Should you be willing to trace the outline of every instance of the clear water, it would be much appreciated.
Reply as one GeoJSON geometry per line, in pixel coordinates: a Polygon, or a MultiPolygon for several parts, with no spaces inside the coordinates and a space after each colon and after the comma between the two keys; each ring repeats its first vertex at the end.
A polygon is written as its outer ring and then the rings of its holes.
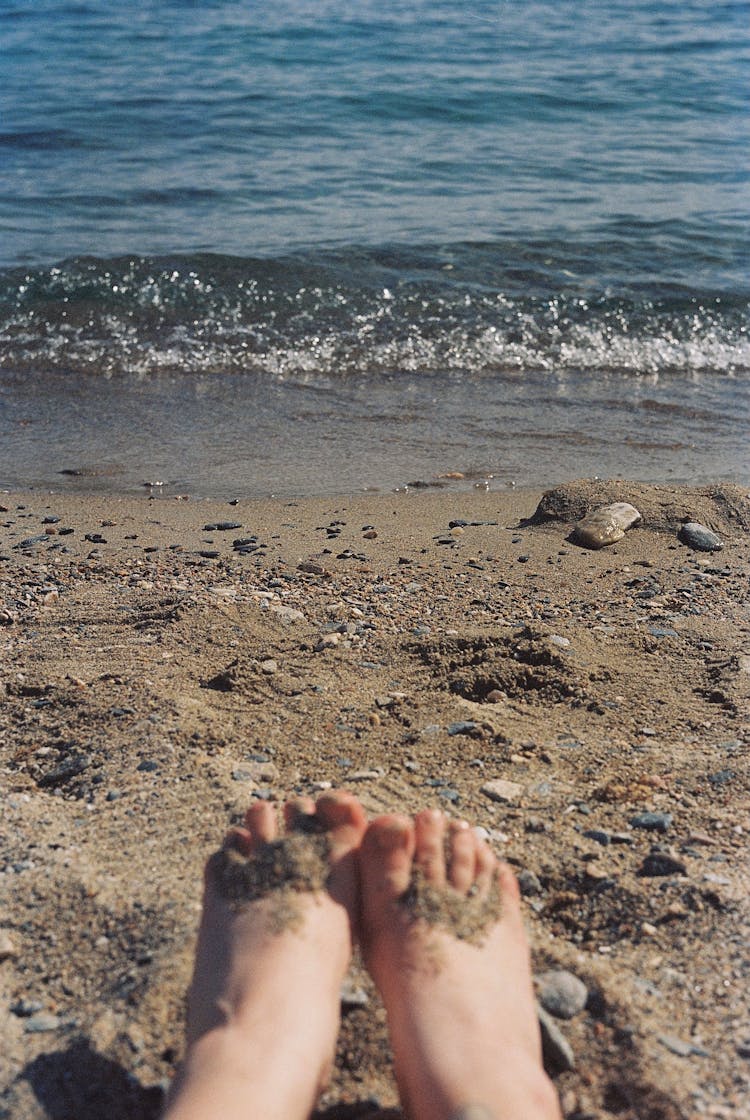
{"type": "Polygon", "coordinates": [[[748,4],[677,0],[553,3],[329,3],[279,2],[270,9],[242,1],[0,2],[0,484],[79,485],[57,472],[79,466],[95,471],[96,484],[128,489],[155,474],[196,493],[319,493],[368,485],[389,486],[447,468],[532,485],[580,474],[624,474],[653,479],[750,478],[749,255],[750,48],[748,4]]]}

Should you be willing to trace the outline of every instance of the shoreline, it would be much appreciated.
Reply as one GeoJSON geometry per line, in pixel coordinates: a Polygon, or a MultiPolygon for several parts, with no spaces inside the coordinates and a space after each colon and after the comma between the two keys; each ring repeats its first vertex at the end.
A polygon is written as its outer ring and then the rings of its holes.
{"type": "MultiPolygon", "coordinates": [[[[284,501],[223,501],[28,492],[0,496],[0,642],[3,652],[0,760],[7,823],[1,834],[0,990],[7,1013],[7,1047],[0,1061],[0,1102],[14,1116],[43,1120],[46,1099],[65,1099],[79,1119],[157,1116],[163,1087],[180,1055],[182,1009],[200,897],[200,868],[231,817],[256,796],[275,800],[340,784],[354,789],[369,813],[434,805],[475,822],[521,877],[537,975],[562,967],[584,980],[589,1002],[572,1019],[551,1021],[572,1050],[576,1067],[556,1074],[565,1114],[634,1120],[738,1115],[747,1089],[746,944],[748,931],[747,814],[750,803],[750,626],[745,599],[750,566],[750,500],[742,487],[579,481],[554,490],[545,518],[534,517],[541,490],[425,492],[284,501]],[[566,539],[582,512],[617,498],[637,506],[644,522],[600,552],[583,549],[566,539]],[[679,543],[676,530],[688,516],[721,536],[722,551],[702,554],[679,543]]],[[[382,1012],[358,962],[344,1004],[336,1074],[319,1107],[327,1118],[395,1116],[382,1012]]],[[[558,1037],[557,1063],[570,1055],[558,1037]]]]}

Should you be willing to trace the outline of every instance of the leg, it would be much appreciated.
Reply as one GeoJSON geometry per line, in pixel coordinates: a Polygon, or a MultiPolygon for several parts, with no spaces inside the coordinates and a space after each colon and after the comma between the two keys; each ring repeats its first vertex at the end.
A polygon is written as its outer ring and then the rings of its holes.
{"type": "MultiPolygon", "coordinates": [[[[207,864],[203,912],[189,1002],[186,1058],[169,1096],[164,1120],[243,1120],[262,1116],[266,1120],[302,1120],[309,1115],[330,1070],[338,1030],[340,985],[350,959],[358,887],[356,852],[366,825],[364,811],[352,795],[331,792],[314,803],[309,800],[285,807],[287,824],[304,849],[300,824],[308,823],[327,836],[328,877],[324,888],[306,891],[265,888],[248,902],[230,902],[220,873],[221,857],[215,857],[207,864]]],[[[252,869],[289,843],[276,844],[275,810],[265,802],[256,802],[247,813],[244,828],[231,831],[224,847],[240,854],[242,867],[252,869]]]]}
{"type": "Polygon", "coordinates": [[[424,810],[414,821],[402,816],[380,817],[369,826],[360,851],[362,902],[362,941],[367,965],[379,989],[387,1011],[399,1088],[405,1112],[413,1120],[555,1120],[561,1115],[555,1092],[543,1069],[527,941],[523,927],[516,879],[464,822],[447,826],[442,813],[424,810]],[[463,901],[489,916],[481,939],[467,938],[455,922],[463,901]],[[450,920],[441,921],[437,909],[419,903],[419,882],[433,901],[443,895],[450,920]]]}

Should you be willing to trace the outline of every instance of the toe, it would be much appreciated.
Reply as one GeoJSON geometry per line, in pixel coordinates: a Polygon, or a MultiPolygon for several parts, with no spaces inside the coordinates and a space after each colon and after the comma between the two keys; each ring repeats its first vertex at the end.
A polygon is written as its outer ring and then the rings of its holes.
{"type": "Polygon", "coordinates": [[[476,845],[476,877],[475,882],[477,894],[481,897],[486,897],[492,889],[496,879],[498,864],[497,858],[485,841],[477,838],[476,845]]]}
{"type": "Polygon", "coordinates": [[[410,884],[415,841],[413,824],[408,817],[396,815],[378,817],[369,825],[362,841],[359,858],[363,901],[365,916],[375,919],[385,914],[384,905],[397,899],[405,892],[410,884]]]}
{"type": "Polygon", "coordinates": [[[475,882],[477,839],[466,821],[459,821],[450,823],[449,829],[448,850],[449,854],[448,867],[448,881],[453,888],[462,893],[467,893],[473,886],[475,882]]]}
{"type": "Polygon", "coordinates": [[[260,800],[255,800],[245,814],[244,822],[245,828],[241,831],[246,831],[250,838],[250,851],[257,843],[269,842],[275,839],[277,832],[276,816],[274,807],[268,802],[260,800]]]}
{"type": "Polygon", "coordinates": [[[315,813],[315,804],[311,797],[298,797],[285,803],[283,811],[284,821],[287,831],[294,831],[303,830],[312,823],[315,813]]]}
{"type": "Polygon", "coordinates": [[[316,814],[323,828],[329,833],[332,859],[336,860],[359,845],[367,825],[366,815],[359,801],[354,795],[344,791],[332,791],[323,795],[319,798],[315,808],[316,814]]]}
{"type": "Polygon", "coordinates": [[[438,810],[423,810],[415,818],[416,847],[415,856],[415,863],[427,881],[435,887],[443,887],[446,882],[446,866],[444,844],[446,825],[444,814],[438,810]]]}

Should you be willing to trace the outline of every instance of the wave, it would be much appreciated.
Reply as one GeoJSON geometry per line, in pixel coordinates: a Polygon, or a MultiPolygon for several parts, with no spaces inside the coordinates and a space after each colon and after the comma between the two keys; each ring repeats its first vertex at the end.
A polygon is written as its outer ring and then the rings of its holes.
{"type": "MultiPolygon", "coordinates": [[[[689,283],[690,262],[679,260],[668,224],[652,233],[649,248],[618,237],[616,220],[605,237],[582,245],[528,241],[378,249],[358,247],[269,259],[208,255],[72,259],[53,266],[0,270],[0,368],[10,371],[92,375],[208,373],[294,378],[433,373],[518,376],[528,371],[573,371],[631,375],[740,374],[750,372],[747,292],[729,285],[700,288],[689,283]],[[657,245],[670,247],[669,268],[647,263],[657,245]]],[[[700,244],[693,240],[692,267],[700,244]]]]}

